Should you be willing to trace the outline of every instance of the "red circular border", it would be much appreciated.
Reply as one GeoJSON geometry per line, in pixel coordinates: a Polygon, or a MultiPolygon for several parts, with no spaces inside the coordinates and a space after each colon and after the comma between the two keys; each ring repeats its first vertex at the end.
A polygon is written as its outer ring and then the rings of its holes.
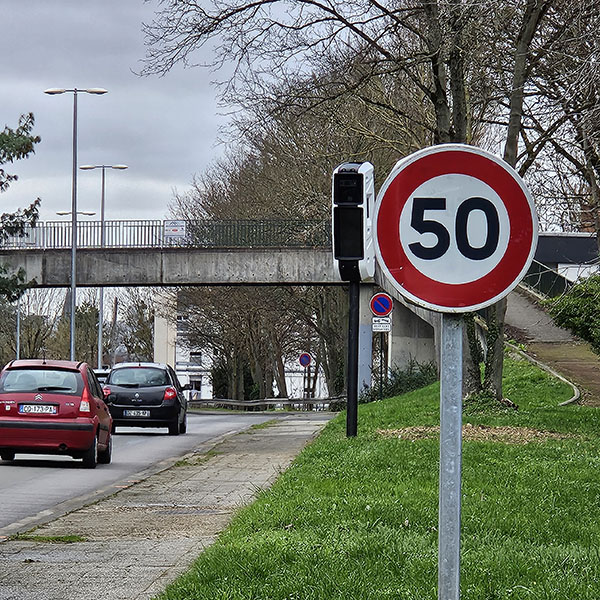
{"type": "Polygon", "coordinates": [[[384,293],[379,293],[374,295],[371,299],[370,304],[370,309],[374,316],[383,317],[388,316],[392,312],[393,308],[393,299],[388,294],[384,293]],[[384,297],[390,300],[390,308],[384,313],[380,313],[374,310],[373,306],[379,297],[384,297]]]}
{"type": "Polygon", "coordinates": [[[379,207],[376,226],[377,242],[382,260],[392,278],[408,293],[425,302],[439,307],[460,308],[479,306],[502,294],[517,280],[529,257],[534,239],[533,218],[527,196],[514,176],[500,164],[481,154],[460,150],[441,150],[423,156],[401,168],[385,190],[379,207]],[[415,189],[428,180],[445,174],[459,174],[471,176],[489,185],[504,202],[510,222],[510,235],[507,249],[496,267],[479,279],[463,284],[449,284],[436,281],[426,276],[414,267],[404,252],[399,235],[399,225],[402,209],[415,189]]]}
{"type": "Polygon", "coordinates": [[[299,362],[301,366],[306,367],[310,366],[312,359],[311,355],[308,353],[302,353],[299,358],[299,362]],[[307,357],[308,361],[306,364],[303,364],[302,359],[305,357],[307,357]]]}

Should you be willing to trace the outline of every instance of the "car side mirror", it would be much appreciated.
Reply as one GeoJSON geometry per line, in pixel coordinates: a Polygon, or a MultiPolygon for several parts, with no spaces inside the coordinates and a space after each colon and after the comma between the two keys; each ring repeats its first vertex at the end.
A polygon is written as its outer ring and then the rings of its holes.
{"type": "Polygon", "coordinates": [[[191,383],[188,383],[184,385],[183,384],[182,389],[185,391],[190,390],[194,389],[193,388],[191,383]]]}

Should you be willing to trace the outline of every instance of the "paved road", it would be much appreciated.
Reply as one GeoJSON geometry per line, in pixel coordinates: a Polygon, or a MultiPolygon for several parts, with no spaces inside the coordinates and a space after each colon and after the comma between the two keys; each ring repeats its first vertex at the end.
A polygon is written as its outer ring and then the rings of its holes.
{"type": "Polygon", "coordinates": [[[170,437],[165,429],[118,428],[114,438],[113,459],[111,465],[99,465],[95,470],[83,469],[80,461],[67,457],[18,454],[15,462],[0,462],[0,536],[21,531],[77,508],[89,502],[111,494],[131,484],[143,474],[147,475],[164,467],[165,462],[181,456],[200,445],[225,434],[240,431],[271,417],[257,414],[188,414],[188,434],[170,437]]]}

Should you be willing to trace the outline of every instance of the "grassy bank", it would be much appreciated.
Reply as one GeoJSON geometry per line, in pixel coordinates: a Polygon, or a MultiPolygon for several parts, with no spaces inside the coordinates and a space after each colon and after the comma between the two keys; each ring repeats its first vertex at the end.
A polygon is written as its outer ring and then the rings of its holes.
{"type": "MultiPolygon", "coordinates": [[[[435,428],[439,423],[439,388],[436,384],[403,396],[360,406],[358,438],[346,440],[344,414],[335,419],[268,492],[263,492],[254,504],[241,511],[221,538],[199,558],[191,570],[170,586],[161,599],[236,599],[293,600],[370,599],[435,600],[437,576],[437,490],[439,443],[435,428]]],[[[600,409],[577,406],[557,407],[558,403],[570,397],[570,388],[525,362],[506,361],[505,395],[520,406],[518,411],[466,408],[463,465],[462,596],[465,600],[528,599],[594,599],[600,598],[600,520],[598,516],[600,505],[600,409]]]]}

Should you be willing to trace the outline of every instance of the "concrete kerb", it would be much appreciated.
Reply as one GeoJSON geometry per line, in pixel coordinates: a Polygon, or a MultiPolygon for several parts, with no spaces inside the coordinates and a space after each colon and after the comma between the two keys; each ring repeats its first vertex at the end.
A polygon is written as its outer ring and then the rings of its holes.
{"type": "Polygon", "coordinates": [[[580,391],[576,385],[547,365],[532,357],[516,346],[506,341],[505,345],[533,364],[544,370],[563,382],[568,384],[573,389],[573,396],[569,399],[563,402],[559,403],[559,406],[563,406],[577,402],[581,396],[580,391]]]}

